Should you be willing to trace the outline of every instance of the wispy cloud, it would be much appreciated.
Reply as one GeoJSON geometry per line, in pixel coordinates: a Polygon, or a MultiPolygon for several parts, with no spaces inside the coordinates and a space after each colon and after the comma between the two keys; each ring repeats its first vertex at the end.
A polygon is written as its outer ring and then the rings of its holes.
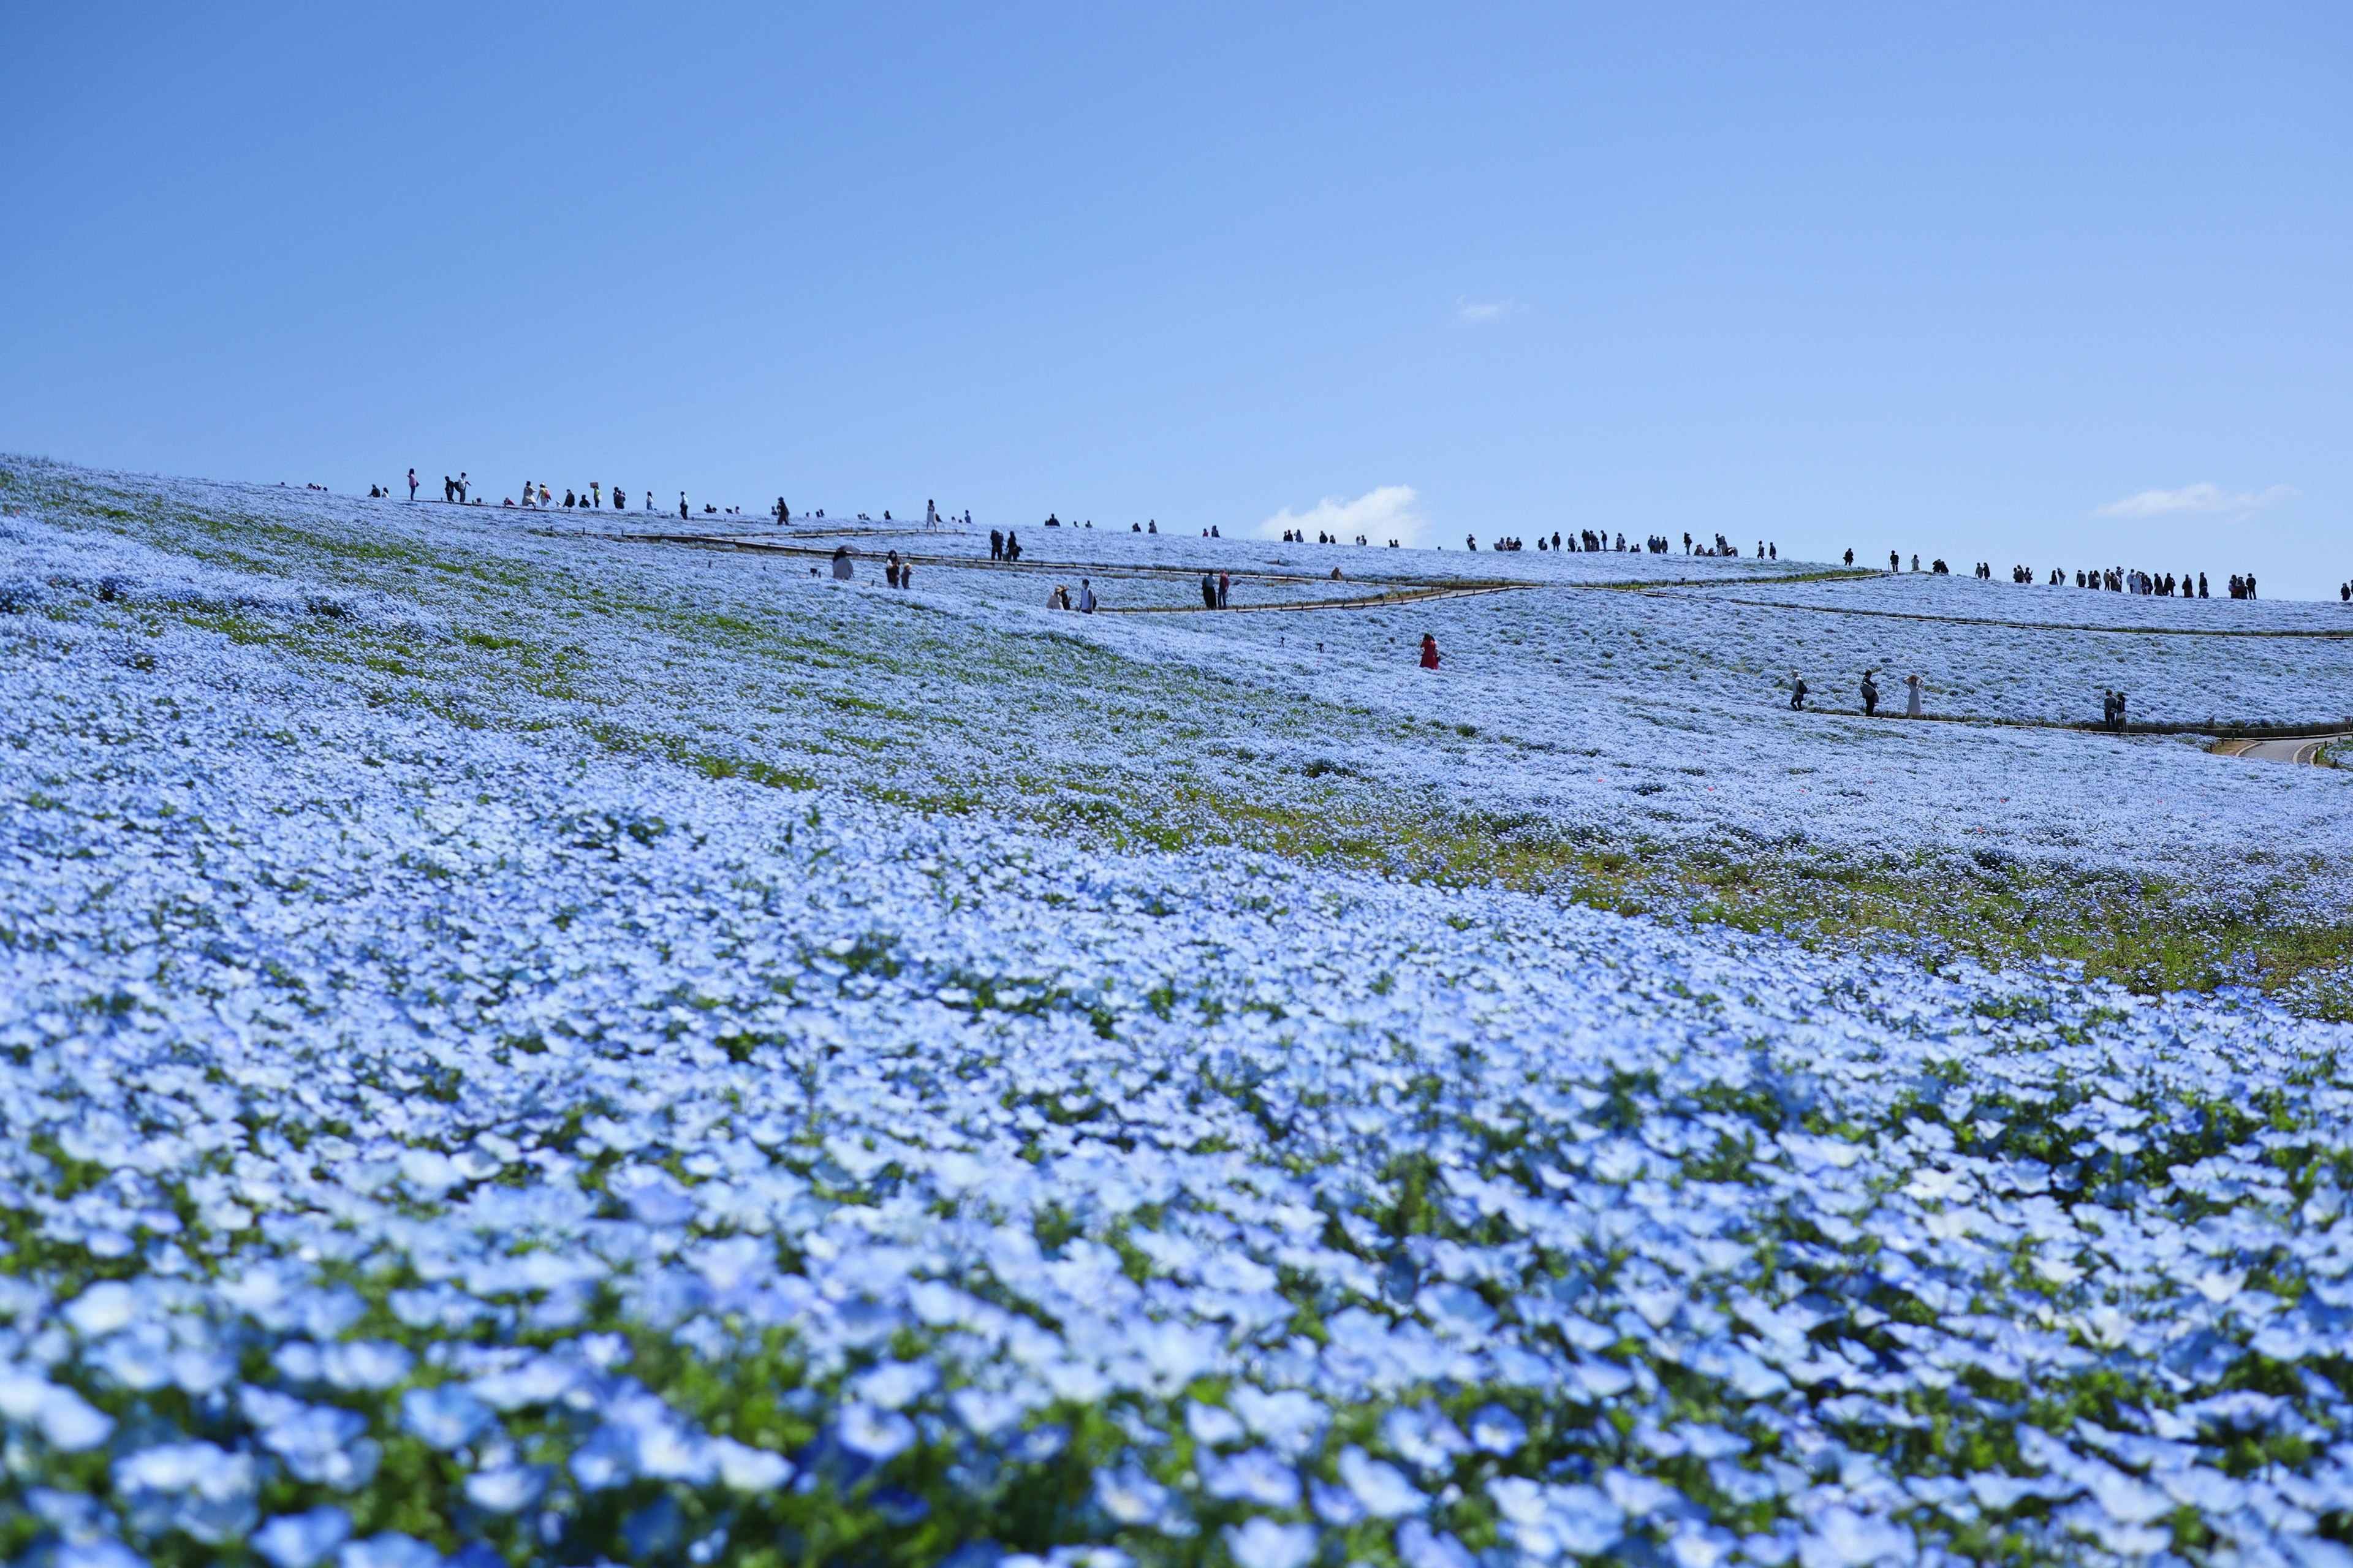
{"type": "Polygon", "coordinates": [[[1459,297],[1456,307],[1457,321],[1468,324],[1482,324],[1494,322],[1509,316],[1525,312],[1528,308],[1524,302],[1509,300],[1477,301],[1459,297]]]}
{"type": "Polygon", "coordinates": [[[1393,538],[1406,547],[1419,546],[1431,521],[1413,509],[1419,494],[1411,486],[1394,485],[1377,488],[1350,501],[1326,497],[1306,511],[1295,513],[1288,507],[1262,523],[1260,537],[1275,541],[1286,531],[1297,530],[1306,533],[1331,533],[1351,543],[1361,533],[1375,546],[1384,546],[1393,538]]]}
{"type": "Polygon", "coordinates": [[[2137,519],[2173,516],[2229,514],[2233,521],[2242,521],[2263,506],[2296,496],[2299,492],[2293,487],[2277,484],[2261,491],[2230,493],[2211,482],[2199,482],[2176,489],[2147,489],[2094,509],[2094,516],[2137,519]]]}

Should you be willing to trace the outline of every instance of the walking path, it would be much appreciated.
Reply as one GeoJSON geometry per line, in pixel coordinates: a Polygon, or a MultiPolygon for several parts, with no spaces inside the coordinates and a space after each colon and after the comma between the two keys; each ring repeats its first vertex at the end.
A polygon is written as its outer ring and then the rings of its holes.
{"type": "Polygon", "coordinates": [[[2321,751],[2327,746],[2353,739],[2353,735],[2340,733],[2307,739],[2233,740],[2222,742],[2211,749],[2217,754],[2297,763],[2313,764],[2319,763],[2321,751]]]}
{"type": "MultiPolygon", "coordinates": [[[[2339,629],[2290,628],[2270,630],[2169,626],[2126,626],[2009,620],[1989,617],[1975,617],[1815,604],[1800,604],[1710,595],[1709,601],[1814,613],[2024,629],[2130,636],[2339,639],[2353,638],[2353,626],[2339,629]]],[[[1647,585],[1645,590],[1659,597],[1672,596],[1659,585],[1647,585]]]]}
{"type": "MultiPolygon", "coordinates": [[[[902,548],[898,551],[902,561],[933,567],[1065,575],[1084,571],[1113,580],[1124,577],[1197,583],[1203,573],[1200,567],[1059,558],[1029,559],[1008,562],[969,555],[920,552],[902,548]]],[[[796,545],[785,538],[807,539],[813,533],[802,532],[790,536],[752,536],[688,533],[633,533],[605,536],[634,542],[656,542],[830,559],[834,552],[831,547],[796,545]]],[[[1547,584],[1484,578],[1433,581],[1422,578],[1371,576],[1364,581],[1402,583],[1406,591],[1423,595],[1432,590],[1504,591],[1547,584]]],[[[1231,581],[1301,584],[1335,582],[1327,574],[1256,570],[1228,570],[1231,581]]],[[[1327,608],[1383,602],[1378,595],[1345,600],[1323,600],[1235,608],[1327,608]]],[[[1128,609],[1115,613],[1174,613],[1191,606],[1173,605],[1161,609],[1128,609]]],[[[897,539],[905,536],[881,530],[858,530],[881,538],[897,539]]]]}
{"type": "Polygon", "coordinates": [[[1213,612],[1204,605],[1181,605],[1163,606],[1099,606],[1095,614],[1114,615],[1219,614],[1313,611],[1374,607],[1523,591],[1548,584],[1488,584],[1469,585],[1437,584],[1398,590],[1385,590],[1378,595],[1340,599],[1320,599],[1225,605],[1213,612]]]}
{"type": "MultiPolygon", "coordinates": [[[[1622,581],[1550,582],[1513,578],[1426,576],[1375,571],[1335,579],[1327,573],[1225,569],[1232,582],[1296,584],[1338,582],[1358,587],[1388,583],[1392,587],[1346,597],[1231,605],[1229,612],[1345,609],[1546,588],[1643,593],[1720,585],[1721,579],[1682,577],[1622,581]]],[[[1198,583],[1203,567],[1051,557],[1008,562],[969,555],[918,552],[901,546],[900,558],[913,564],[960,569],[1039,574],[1093,573],[1113,581],[1125,577],[1198,583]]],[[[791,535],[686,532],[629,532],[596,535],[624,542],[668,543],[831,559],[831,547],[797,545],[788,541],[842,536],[900,540],[908,532],[881,525],[852,525],[823,530],[797,528],[791,535]]],[[[1868,577],[1870,573],[1835,569],[1808,573],[1776,574],[1770,581],[1795,583],[1868,577]]],[[[1162,606],[1103,606],[1099,614],[1177,614],[1206,610],[1205,606],[1183,604],[1162,606]]],[[[1264,543],[1237,539],[1228,544],[1264,543]]]]}

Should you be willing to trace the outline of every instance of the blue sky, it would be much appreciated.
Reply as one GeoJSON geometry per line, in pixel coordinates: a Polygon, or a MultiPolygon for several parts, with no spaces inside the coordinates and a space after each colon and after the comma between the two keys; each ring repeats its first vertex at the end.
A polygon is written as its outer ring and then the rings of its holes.
{"type": "Polygon", "coordinates": [[[2353,10],[2341,6],[885,7],[0,7],[1,449],[151,470],[336,487],[466,469],[494,500],[529,478],[735,503],[919,513],[927,497],[990,522],[1065,516],[1244,532],[1328,500],[1442,540],[1586,528],[1775,539],[1788,554],[1918,552],[1968,562],[2259,573],[2268,595],[2334,594],[2353,567],[2353,10]]]}

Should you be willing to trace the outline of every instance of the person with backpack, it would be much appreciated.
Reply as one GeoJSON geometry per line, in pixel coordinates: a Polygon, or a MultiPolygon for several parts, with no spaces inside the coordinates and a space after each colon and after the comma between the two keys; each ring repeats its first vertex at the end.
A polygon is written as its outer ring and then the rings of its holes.
{"type": "Polygon", "coordinates": [[[1796,670],[1791,672],[1791,694],[1789,705],[1792,710],[1802,710],[1810,688],[1796,670]]]}
{"type": "Polygon", "coordinates": [[[1880,689],[1874,679],[1875,669],[1867,669],[1862,678],[1860,688],[1865,716],[1875,716],[1876,706],[1880,694],[1880,689]]]}

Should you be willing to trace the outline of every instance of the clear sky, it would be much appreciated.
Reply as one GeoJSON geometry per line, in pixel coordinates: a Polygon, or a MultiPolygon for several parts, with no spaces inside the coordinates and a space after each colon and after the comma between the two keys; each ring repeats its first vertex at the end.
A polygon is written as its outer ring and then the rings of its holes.
{"type": "Polygon", "coordinates": [[[2267,596],[2334,595],[2353,563],[2353,6],[2053,5],[998,7],[0,5],[0,448],[114,467],[353,489],[465,469],[494,501],[528,478],[734,503],[920,515],[926,498],[989,523],[1066,517],[1250,532],[1283,515],[1445,540],[1586,528],[1775,539],[1785,553],[2052,564],[2259,574],[2267,596]]]}

